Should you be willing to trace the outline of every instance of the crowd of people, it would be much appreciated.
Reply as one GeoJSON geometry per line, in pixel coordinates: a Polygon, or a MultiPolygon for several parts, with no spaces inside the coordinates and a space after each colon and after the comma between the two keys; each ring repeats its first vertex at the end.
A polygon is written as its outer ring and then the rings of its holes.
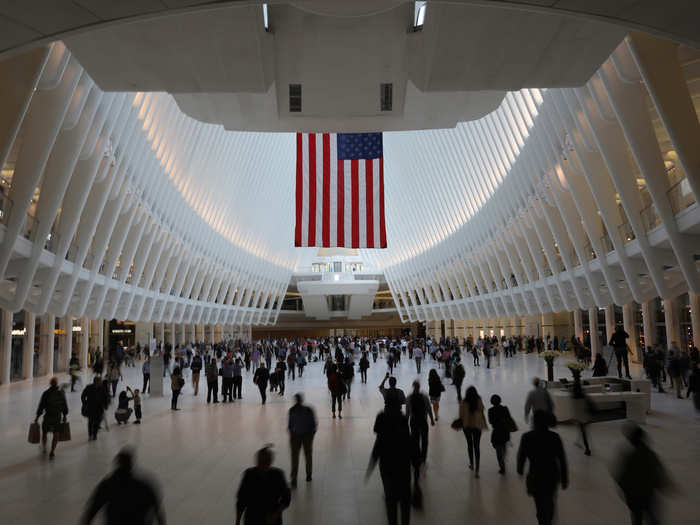
{"type": "MultiPolygon", "coordinates": [[[[489,432],[500,475],[507,475],[507,447],[518,426],[500,395],[490,395],[488,411],[475,385],[463,386],[466,375],[463,359],[470,357],[474,367],[481,367],[482,357],[487,368],[523,352],[530,352],[544,348],[565,348],[564,340],[522,337],[465,339],[363,338],[340,338],[246,341],[228,341],[216,344],[162,345],[163,374],[170,379],[171,409],[176,412],[179,396],[187,384],[185,371],[189,371],[192,395],[198,396],[201,371],[207,383],[206,403],[220,403],[232,403],[243,398],[243,376],[250,374],[264,406],[269,392],[284,396],[287,383],[303,376],[307,364],[315,362],[326,378],[331,418],[342,419],[343,404],[350,403],[356,367],[360,373],[362,386],[367,383],[367,370],[381,358],[386,364],[386,373],[377,387],[385,405],[374,421],[375,444],[371,447],[368,477],[378,463],[383,486],[389,525],[409,523],[411,509],[422,507],[421,472],[425,469],[431,427],[439,421],[441,397],[446,394],[446,382],[453,386],[460,410],[450,425],[465,436],[467,467],[475,479],[480,476],[482,434],[489,432]],[[429,367],[425,393],[419,380],[414,381],[407,396],[399,386],[394,370],[403,360],[420,375],[422,367],[429,367]]],[[[560,436],[552,430],[556,422],[553,403],[544,383],[535,378],[534,387],[525,400],[525,420],[531,422],[532,430],[522,433],[515,468],[522,475],[527,464],[526,490],[534,499],[539,524],[552,524],[556,489],[567,489],[569,473],[560,436]]],[[[87,418],[89,440],[95,440],[101,427],[109,425],[106,413],[114,397],[118,400],[114,418],[119,425],[128,423],[133,412],[136,425],[143,419],[142,397],[151,387],[151,358],[146,353],[141,364],[143,382],[141,390],[126,385],[117,396],[122,376],[121,369],[128,364],[127,352],[114,352],[106,362],[97,354],[93,363],[94,379],[81,391],[82,415],[87,418]]],[[[290,504],[291,496],[283,471],[272,467],[273,453],[268,445],[256,453],[256,465],[244,472],[238,494],[236,523],[281,523],[281,512],[290,504]]],[[[315,410],[304,404],[303,394],[297,393],[289,410],[287,427],[292,460],[290,481],[292,489],[296,488],[301,450],[304,454],[307,482],[311,482],[313,473],[313,441],[318,428],[315,410]]],[[[636,453],[658,470],[655,487],[630,487],[629,465],[623,465],[616,475],[634,518],[645,513],[655,516],[655,491],[668,485],[668,478],[638,428],[627,432],[636,453]]],[[[132,452],[125,451],[118,455],[116,472],[96,489],[83,519],[88,524],[100,507],[108,505],[107,515],[123,511],[108,506],[116,496],[108,492],[118,479],[142,486],[144,506],[165,524],[156,489],[131,476],[132,452]]],[[[43,396],[36,417],[44,413],[42,448],[46,449],[46,433],[55,432],[50,457],[55,455],[57,427],[69,412],[64,393],[54,380],[43,396]]],[[[697,393],[697,359],[687,391],[697,393]]],[[[645,368],[656,385],[658,381],[645,358],[645,368]]],[[[677,384],[682,380],[675,372],[668,376],[677,384]]]]}

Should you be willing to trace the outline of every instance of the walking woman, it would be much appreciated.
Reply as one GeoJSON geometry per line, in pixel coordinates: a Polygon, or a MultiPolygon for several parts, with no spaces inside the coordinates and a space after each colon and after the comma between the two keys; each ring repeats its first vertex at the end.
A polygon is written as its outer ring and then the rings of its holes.
{"type": "Polygon", "coordinates": [[[110,361],[107,377],[112,389],[112,393],[111,397],[116,397],[118,383],[121,377],[121,374],[119,366],[115,361],[110,361]]]}
{"type": "Polygon", "coordinates": [[[441,395],[445,390],[445,388],[441,381],[436,369],[432,368],[429,373],[428,380],[428,393],[432,406],[436,422],[439,419],[439,407],[441,395]]]}
{"type": "Polygon", "coordinates": [[[172,392],[171,409],[176,411],[180,409],[177,408],[177,401],[180,394],[181,390],[185,383],[184,379],[182,375],[180,367],[175,367],[171,374],[171,388],[172,392]]]}
{"type": "Polygon", "coordinates": [[[474,470],[476,479],[479,477],[480,453],[480,441],[482,431],[488,429],[484,413],[484,405],[475,387],[471,386],[467,388],[463,401],[460,406],[459,414],[464,434],[467,441],[467,445],[469,460],[469,469],[474,470]]]}
{"type": "Polygon", "coordinates": [[[498,395],[492,395],[490,399],[492,406],[488,411],[488,420],[492,427],[491,438],[491,442],[496,452],[499,468],[499,474],[505,474],[505,462],[506,448],[507,444],[510,440],[510,432],[516,430],[513,420],[509,412],[508,408],[501,404],[501,397],[498,395]]]}

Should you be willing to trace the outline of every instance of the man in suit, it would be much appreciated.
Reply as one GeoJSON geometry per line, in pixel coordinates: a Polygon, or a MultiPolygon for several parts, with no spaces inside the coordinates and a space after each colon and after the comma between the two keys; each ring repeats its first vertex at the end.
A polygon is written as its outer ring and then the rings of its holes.
{"type": "Polygon", "coordinates": [[[543,411],[537,410],[533,416],[534,430],[526,433],[522,436],[517,457],[517,471],[519,475],[523,474],[525,462],[529,460],[529,469],[526,480],[527,492],[535,499],[536,511],[539,525],[551,525],[554,514],[554,501],[557,488],[560,483],[564,491],[568,486],[568,468],[563,446],[558,434],[548,429],[548,425],[551,420],[550,415],[543,411]]]}

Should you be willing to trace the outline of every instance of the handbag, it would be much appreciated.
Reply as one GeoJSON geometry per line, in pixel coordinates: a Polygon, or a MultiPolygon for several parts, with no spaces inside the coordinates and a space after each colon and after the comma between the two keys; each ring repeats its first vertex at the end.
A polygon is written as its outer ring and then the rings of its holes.
{"type": "Polygon", "coordinates": [[[71,441],[71,432],[69,423],[70,422],[66,421],[60,424],[60,429],[58,433],[58,441],[71,441]]]}
{"type": "Polygon", "coordinates": [[[32,444],[38,444],[40,441],[40,433],[41,435],[39,424],[36,422],[31,422],[28,433],[28,442],[32,444]]]}
{"type": "Polygon", "coordinates": [[[463,426],[461,418],[456,418],[450,425],[452,429],[456,430],[460,430],[464,427],[463,426]]]}
{"type": "Polygon", "coordinates": [[[506,427],[508,432],[511,433],[516,432],[518,431],[518,427],[511,415],[508,412],[506,419],[506,427]]]}

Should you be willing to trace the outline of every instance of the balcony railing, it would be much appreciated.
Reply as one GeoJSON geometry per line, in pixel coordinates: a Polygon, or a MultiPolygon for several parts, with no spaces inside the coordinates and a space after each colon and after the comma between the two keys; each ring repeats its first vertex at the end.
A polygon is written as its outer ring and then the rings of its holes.
{"type": "Polygon", "coordinates": [[[619,224],[617,228],[620,236],[625,243],[634,240],[636,237],[633,230],[631,226],[628,222],[624,222],[619,224]]]}
{"type": "Polygon", "coordinates": [[[13,203],[11,199],[4,192],[0,192],[0,224],[7,224],[9,218],[13,203]]]}
{"type": "Polygon", "coordinates": [[[646,232],[648,232],[654,229],[661,224],[661,220],[652,202],[640,211],[640,217],[644,226],[646,232]]]}
{"type": "Polygon", "coordinates": [[[695,198],[688,181],[686,177],[677,182],[667,190],[667,196],[672,208],[674,216],[676,215],[689,207],[695,203],[695,198]]]}

